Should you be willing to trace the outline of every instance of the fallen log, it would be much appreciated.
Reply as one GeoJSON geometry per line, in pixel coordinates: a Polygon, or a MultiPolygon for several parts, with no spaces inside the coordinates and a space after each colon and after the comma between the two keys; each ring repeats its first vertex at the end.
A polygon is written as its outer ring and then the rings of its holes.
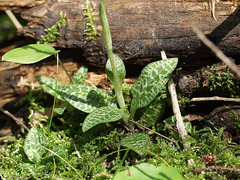
{"type": "Polygon", "coordinates": [[[198,96],[202,97],[205,96],[209,97],[213,96],[234,97],[236,97],[240,92],[240,81],[228,67],[228,66],[223,63],[219,62],[221,63],[214,64],[211,66],[202,67],[202,68],[190,73],[186,71],[180,71],[179,70],[178,75],[175,79],[178,83],[178,89],[182,96],[189,97],[189,98],[194,97],[198,97],[198,96]]]}
{"type": "MultiPolygon", "coordinates": [[[[189,67],[202,65],[199,59],[212,56],[211,52],[201,43],[193,32],[191,28],[195,26],[199,27],[215,44],[229,56],[240,55],[240,50],[238,40],[240,37],[240,28],[238,25],[240,21],[240,16],[233,1],[221,1],[215,4],[216,9],[211,9],[207,1],[198,0],[188,1],[184,1],[166,0],[162,1],[148,0],[121,0],[117,1],[105,1],[111,32],[113,41],[114,51],[124,59],[126,64],[132,64],[145,65],[150,62],[160,58],[160,50],[165,50],[168,57],[177,57],[181,58],[180,65],[189,67]],[[213,14],[217,21],[212,17],[210,12],[214,12],[213,14]]],[[[86,27],[87,19],[83,16],[85,1],[69,0],[57,0],[59,1],[47,0],[38,1],[31,0],[32,4],[28,5],[28,9],[20,12],[22,18],[28,20],[28,25],[18,30],[19,34],[38,39],[44,34],[44,29],[53,26],[59,19],[59,14],[61,11],[67,15],[68,26],[60,30],[62,37],[58,38],[53,44],[54,47],[68,48],[79,48],[88,62],[94,65],[103,66],[106,61],[106,54],[101,35],[96,37],[91,41],[86,40],[84,33],[86,27]]],[[[97,19],[94,23],[98,31],[102,33],[100,21],[98,15],[98,8],[99,0],[90,0],[94,9],[97,19]]],[[[0,5],[0,9],[6,9],[6,4],[0,5]]]]}
{"type": "MultiPolygon", "coordinates": [[[[197,26],[217,45],[229,56],[234,56],[240,54],[240,50],[238,41],[240,34],[240,28],[238,25],[240,21],[240,17],[237,10],[231,12],[230,9],[235,7],[232,1],[222,1],[216,4],[215,14],[217,21],[210,15],[210,9],[206,9],[209,5],[202,1],[180,1],[166,0],[162,1],[136,0],[129,1],[125,0],[121,0],[114,2],[106,1],[106,7],[113,41],[114,51],[123,58],[128,69],[132,69],[130,65],[145,65],[150,62],[161,58],[159,50],[164,49],[169,57],[180,57],[179,67],[199,68],[206,64],[212,64],[211,59],[212,54],[198,39],[191,29],[192,26],[197,26]],[[203,61],[204,57],[208,57],[203,61]]],[[[84,34],[87,21],[83,14],[84,5],[85,1],[81,2],[76,0],[60,0],[56,1],[50,0],[26,0],[19,2],[5,0],[0,3],[0,10],[10,9],[21,14],[22,17],[28,21],[27,25],[21,29],[18,29],[19,34],[31,37],[38,40],[44,33],[44,29],[53,26],[59,19],[59,15],[61,11],[67,14],[67,18],[68,26],[60,29],[62,36],[58,38],[52,45],[58,48],[74,48],[68,52],[69,58],[73,55],[72,51],[75,51],[74,57],[73,69],[69,69],[70,73],[75,72],[84,58],[88,64],[103,67],[106,61],[106,53],[101,36],[96,36],[94,40],[89,41],[84,34]]],[[[44,69],[49,69],[45,64],[37,64],[37,66],[28,66],[30,75],[22,75],[19,68],[15,69],[2,70],[1,76],[2,82],[9,82],[13,80],[12,84],[2,85],[2,97],[6,97],[13,96],[18,90],[21,77],[29,83],[33,81],[30,77],[37,75],[31,68],[36,68],[40,65],[44,69]]],[[[197,71],[193,76],[185,74],[180,79],[178,86],[181,93],[189,98],[194,94],[192,93],[201,91],[202,87],[206,87],[206,84],[200,84],[206,81],[206,77],[197,74],[201,71],[197,71]],[[191,82],[185,80],[192,80],[191,82]]],[[[98,0],[91,0],[97,19],[94,23],[101,34],[102,32],[100,22],[98,15],[98,0]]],[[[136,71],[136,66],[131,71],[136,71]]],[[[65,79],[69,79],[64,76],[65,79]]]]}

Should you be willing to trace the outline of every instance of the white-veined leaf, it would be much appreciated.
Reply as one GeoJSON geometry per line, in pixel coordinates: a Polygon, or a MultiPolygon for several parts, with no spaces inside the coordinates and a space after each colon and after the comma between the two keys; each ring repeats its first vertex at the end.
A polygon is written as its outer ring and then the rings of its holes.
{"type": "MultiPolygon", "coordinates": [[[[55,95],[55,88],[56,80],[52,78],[44,76],[35,76],[35,78],[40,84],[43,89],[48,93],[54,97],[55,95]]],[[[57,94],[56,98],[62,101],[66,101],[65,100],[61,95],[62,94],[57,93],[57,94]]],[[[57,84],[58,87],[62,86],[62,83],[58,81],[57,84]]]]}
{"type": "Polygon", "coordinates": [[[24,151],[26,154],[29,160],[35,163],[37,163],[41,161],[43,155],[46,151],[42,146],[46,146],[47,142],[45,136],[41,130],[36,127],[32,127],[34,128],[31,128],[27,135],[26,139],[24,143],[24,151]]]}
{"type": "Polygon", "coordinates": [[[167,59],[151,63],[146,66],[142,71],[139,77],[132,87],[131,90],[133,97],[131,104],[130,111],[133,118],[135,114],[135,113],[138,108],[141,108],[146,106],[152,102],[152,101],[166,85],[166,84],[169,80],[172,73],[176,67],[178,60],[177,58],[170,58],[172,59],[167,59]]]}
{"type": "Polygon", "coordinates": [[[113,122],[120,120],[123,116],[124,112],[125,111],[116,107],[108,106],[104,106],[106,107],[102,107],[95,110],[88,115],[84,121],[82,128],[83,132],[85,132],[95,126],[102,123],[113,122]]]}
{"type": "Polygon", "coordinates": [[[84,112],[89,113],[98,108],[105,106],[111,105],[113,101],[113,97],[109,94],[97,88],[85,85],[80,85],[70,84],[68,85],[63,85],[58,88],[58,92],[63,96],[65,100],[69,102],[72,106],[84,112]]]}
{"type": "Polygon", "coordinates": [[[148,124],[145,126],[154,126],[158,120],[162,117],[165,110],[165,100],[159,96],[157,96],[149,105],[142,109],[143,113],[143,115],[141,117],[141,121],[148,124]]]}
{"type": "MultiPolygon", "coordinates": [[[[126,75],[125,65],[124,64],[121,58],[115,54],[114,55],[114,60],[117,72],[117,73],[120,83],[122,83],[126,75]]],[[[107,61],[105,70],[108,78],[112,83],[114,81],[114,77],[113,75],[111,63],[109,58],[107,61]]]]}
{"type": "Polygon", "coordinates": [[[83,66],[79,68],[77,72],[73,75],[72,80],[74,83],[75,84],[83,85],[85,82],[87,76],[88,68],[83,66]]]}
{"type": "Polygon", "coordinates": [[[122,139],[120,142],[122,145],[123,146],[128,148],[132,148],[132,150],[136,152],[141,155],[142,155],[146,152],[144,151],[139,149],[145,149],[146,149],[149,139],[150,138],[149,135],[141,133],[137,133],[131,136],[128,136],[122,139]],[[138,149],[135,148],[140,148],[138,149]]]}
{"type": "Polygon", "coordinates": [[[50,151],[49,151],[45,154],[43,158],[47,158],[56,156],[57,153],[57,155],[62,156],[66,155],[66,153],[65,149],[64,149],[61,147],[55,147],[50,151]],[[54,153],[50,152],[53,151],[54,153]],[[54,154],[55,152],[56,154],[54,154]]]}

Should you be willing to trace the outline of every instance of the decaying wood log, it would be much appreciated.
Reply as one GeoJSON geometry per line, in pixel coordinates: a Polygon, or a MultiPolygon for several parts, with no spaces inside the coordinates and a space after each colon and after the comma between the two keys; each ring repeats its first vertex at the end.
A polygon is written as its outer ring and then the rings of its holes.
{"type": "Polygon", "coordinates": [[[34,6],[39,5],[45,2],[44,0],[23,0],[19,1],[15,0],[0,0],[0,9],[1,11],[10,10],[15,10],[15,12],[20,12],[22,8],[23,9],[29,8],[34,6]]]}
{"type": "MultiPolygon", "coordinates": [[[[113,42],[114,52],[121,56],[127,64],[140,64],[144,65],[152,61],[160,58],[160,50],[164,49],[169,57],[178,57],[189,60],[185,61],[181,61],[180,64],[184,64],[197,65],[199,59],[211,55],[210,51],[201,43],[191,29],[192,26],[197,26],[219,47],[229,56],[240,55],[240,44],[239,46],[240,30],[239,24],[240,20],[239,14],[236,10],[234,16],[232,15],[236,7],[233,1],[221,1],[216,4],[215,14],[217,21],[211,16],[208,1],[198,0],[188,1],[190,0],[165,0],[161,1],[153,0],[128,0],[110,1],[105,2],[107,11],[113,42]]],[[[50,27],[58,21],[60,11],[64,12],[67,16],[68,27],[61,29],[63,36],[53,43],[54,47],[73,48],[78,48],[82,49],[87,61],[98,66],[103,66],[106,61],[106,54],[101,36],[97,37],[92,41],[87,41],[84,32],[87,21],[83,14],[85,0],[44,0],[40,1],[29,0],[29,1],[42,3],[21,12],[21,16],[28,21],[28,25],[22,29],[18,30],[20,34],[38,39],[44,34],[44,29],[50,27]]],[[[95,10],[96,17],[98,17],[98,8],[99,0],[90,0],[95,10]]],[[[101,26],[99,18],[94,22],[99,32],[101,32],[101,26]]],[[[0,5],[1,10],[7,5],[0,5]]]]}
{"type": "Polygon", "coordinates": [[[178,72],[179,76],[177,77],[176,78],[178,82],[178,89],[182,96],[191,97],[201,96],[205,96],[209,97],[219,95],[217,96],[230,97],[230,95],[235,96],[239,94],[240,92],[240,82],[238,78],[228,69],[228,66],[223,63],[216,63],[218,64],[213,64],[210,68],[210,66],[203,67],[200,69],[192,73],[181,71],[178,72]],[[215,88],[213,87],[216,86],[215,88]]]}
{"type": "Polygon", "coordinates": [[[209,115],[205,117],[205,119],[209,119],[213,123],[215,127],[220,128],[224,127],[225,128],[224,130],[231,133],[231,134],[235,134],[239,133],[238,118],[240,115],[240,106],[236,105],[234,106],[222,106],[214,109],[209,115]]]}
{"type": "MultiPolygon", "coordinates": [[[[30,88],[34,89],[38,87],[39,87],[39,85],[36,81],[34,77],[38,75],[47,76],[53,78],[57,77],[56,76],[56,65],[57,64],[52,61],[48,62],[49,61],[42,61],[42,62],[32,65],[22,65],[9,62],[1,62],[0,65],[1,66],[0,71],[0,107],[11,101],[12,101],[28,92],[30,88]]],[[[64,64],[66,68],[70,74],[71,76],[78,68],[78,64],[75,62],[69,61],[65,61],[64,64]]],[[[59,81],[66,84],[69,80],[66,74],[61,67],[60,69],[59,67],[59,81]]]]}

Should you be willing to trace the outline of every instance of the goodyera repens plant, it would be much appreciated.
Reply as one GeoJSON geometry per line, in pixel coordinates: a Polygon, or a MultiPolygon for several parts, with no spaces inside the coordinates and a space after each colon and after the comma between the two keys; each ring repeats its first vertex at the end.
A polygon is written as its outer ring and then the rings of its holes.
{"type": "MultiPolygon", "coordinates": [[[[67,108],[70,105],[83,112],[88,114],[85,119],[82,126],[82,131],[85,132],[99,124],[113,122],[122,120],[127,125],[129,125],[129,120],[135,120],[135,115],[138,109],[144,109],[143,116],[151,118],[151,125],[154,125],[157,119],[158,115],[154,114],[154,118],[150,109],[156,109],[161,108],[157,102],[161,101],[158,95],[165,87],[178,62],[177,58],[166,59],[150,63],[144,68],[136,82],[132,85],[131,90],[132,100],[130,105],[130,109],[127,109],[125,103],[123,95],[122,84],[126,74],[125,66],[121,58],[117,55],[113,53],[112,41],[109,26],[105,9],[104,0],[101,0],[99,7],[100,18],[102,25],[104,42],[107,52],[109,58],[106,64],[106,73],[108,78],[112,83],[114,87],[114,91],[116,96],[116,101],[113,95],[91,86],[84,85],[87,73],[87,67],[82,67],[73,75],[71,84],[64,85],[57,81],[57,77],[55,80],[48,77],[40,76],[36,76],[36,78],[44,90],[62,102],[62,106],[55,109],[58,114],[62,114],[67,108]]],[[[49,45],[43,44],[31,44],[26,46],[14,49],[6,53],[2,58],[3,61],[8,61],[25,64],[29,64],[37,62],[54,54],[58,61],[58,53],[60,52],[49,45]]],[[[142,133],[136,133],[131,136],[127,136],[121,140],[121,145],[132,149],[141,155],[145,153],[140,149],[145,149],[149,140],[149,135],[142,133]]],[[[37,162],[43,154],[42,150],[39,154],[37,149],[33,155],[28,149],[35,148],[36,144],[32,143],[40,133],[43,136],[35,127],[32,131],[30,130],[25,143],[26,154],[30,160],[37,162]]],[[[161,114],[163,109],[154,112],[161,114]]],[[[41,140],[37,143],[41,145],[41,140]]]]}

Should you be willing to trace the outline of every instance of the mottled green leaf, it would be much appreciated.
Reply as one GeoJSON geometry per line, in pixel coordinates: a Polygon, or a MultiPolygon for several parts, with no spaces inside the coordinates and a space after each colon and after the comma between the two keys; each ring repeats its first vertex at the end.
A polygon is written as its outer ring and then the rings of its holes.
{"type": "Polygon", "coordinates": [[[67,108],[68,104],[67,100],[66,102],[65,102],[60,106],[58,106],[54,108],[54,112],[60,115],[62,115],[67,108]]]}
{"type": "Polygon", "coordinates": [[[9,51],[3,55],[2,60],[5,61],[13,62],[23,64],[30,64],[38,62],[48,57],[57,53],[59,51],[57,51],[52,47],[48,45],[42,44],[31,44],[25,46],[13,49],[9,51]]]}
{"type": "Polygon", "coordinates": [[[112,103],[113,99],[113,97],[109,94],[101,90],[94,87],[89,86],[85,85],[80,85],[71,84],[67,85],[63,85],[58,88],[58,92],[63,96],[65,100],[69,102],[72,106],[84,112],[89,113],[96,109],[101,107],[110,105],[112,103]]]}
{"type": "Polygon", "coordinates": [[[41,161],[43,155],[46,151],[42,146],[44,146],[45,147],[47,143],[45,136],[41,130],[36,127],[32,127],[34,128],[31,128],[27,135],[26,139],[24,143],[24,151],[26,154],[29,160],[35,163],[37,163],[41,161]]]}
{"type": "Polygon", "coordinates": [[[141,122],[147,123],[146,126],[154,126],[156,123],[162,116],[165,110],[165,100],[159,96],[155,98],[147,107],[143,108],[143,114],[141,118],[141,122]]]}
{"type": "Polygon", "coordinates": [[[152,101],[166,85],[166,84],[169,80],[172,73],[176,67],[178,60],[177,58],[170,58],[172,59],[167,59],[151,63],[146,66],[142,71],[139,77],[132,87],[131,90],[133,97],[131,104],[130,111],[133,118],[135,114],[135,113],[138,108],[144,107],[151,103],[152,101]]]}
{"type": "Polygon", "coordinates": [[[113,122],[120,120],[123,116],[124,112],[125,111],[116,107],[109,106],[105,106],[97,109],[93,111],[88,115],[84,121],[82,128],[83,132],[85,132],[95,126],[102,123],[113,122]]]}
{"type": "MultiPolygon", "coordinates": [[[[54,97],[55,95],[55,88],[56,80],[45,76],[35,76],[35,78],[40,84],[43,89],[48,93],[54,97]]],[[[61,95],[62,94],[57,93],[57,94],[56,98],[62,101],[66,101],[65,100],[61,95]]],[[[58,87],[62,85],[62,83],[58,81],[57,84],[58,87]]]]}
{"type": "Polygon", "coordinates": [[[66,153],[65,149],[64,149],[61,147],[55,147],[55,148],[51,150],[53,151],[54,153],[51,152],[52,151],[48,151],[44,157],[44,158],[48,158],[51,157],[56,156],[56,155],[57,154],[57,155],[62,156],[66,155],[66,153]],[[55,153],[54,155],[55,152],[56,154],[55,153]]]}
{"type": "Polygon", "coordinates": [[[173,116],[171,116],[167,118],[164,120],[162,121],[165,122],[167,124],[172,125],[176,125],[176,118],[174,114],[173,116]]]}
{"type": "Polygon", "coordinates": [[[157,167],[151,164],[147,163],[142,163],[140,164],[131,166],[128,170],[122,171],[116,174],[116,175],[114,178],[114,180],[126,180],[124,179],[131,180],[183,180],[183,177],[176,168],[172,168],[165,166],[162,165],[157,167]]]}
{"type": "Polygon", "coordinates": [[[87,76],[88,68],[83,66],[79,68],[77,72],[73,75],[72,80],[74,83],[75,84],[83,85],[85,82],[87,76]]]}
{"type": "Polygon", "coordinates": [[[141,133],[137,133],[131,136],[128,136],[122,139],[120,142],[122,145],[123,146],[128,148],[132,148],[132,150],[136,152],[141,155],[142,155],[146,152],[141,150],[140,149],[146,149],[148,142],[150,137],[146,134],[141,133]],[[135,149],[135,148],[139,148],[139,149],[135,149]]]}
{"type": "MultiPolygon", "coordinates": [[[[123,82],[124,78],[125,78],[126,74],[125,66],[121,58],[115,54],[114,55],[114,60],[117,72],[118,77],[120,82],[123,82]]],[[[109,58],[108,61],[107,61],[105,70],[109,80],[112,82],[114,81],[114,77],[113,75],[111,63],[109,58]]]]}

